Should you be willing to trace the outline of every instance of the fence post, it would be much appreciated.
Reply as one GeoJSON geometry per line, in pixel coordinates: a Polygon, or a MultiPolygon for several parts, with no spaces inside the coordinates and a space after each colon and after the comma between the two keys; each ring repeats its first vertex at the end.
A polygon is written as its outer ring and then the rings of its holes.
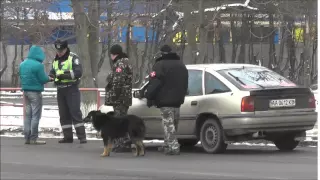
{"type": "Polygon", "coordinates": [[[97,93],[97,110],[99,110],[101,102],[100,92],[98,88],[96,89],[97,93]]]}

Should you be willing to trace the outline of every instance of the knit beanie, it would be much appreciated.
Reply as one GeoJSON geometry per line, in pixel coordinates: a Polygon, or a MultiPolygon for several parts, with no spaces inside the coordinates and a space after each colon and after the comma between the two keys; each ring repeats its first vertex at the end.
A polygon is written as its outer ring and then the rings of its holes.
{"type": "Polygon", "coordinates": [[[118,55],[123,53],[122,48],[120,45],[116,44],[114,45],[110,48],[110,54],[116,55],[117,54],[118,55]]]}

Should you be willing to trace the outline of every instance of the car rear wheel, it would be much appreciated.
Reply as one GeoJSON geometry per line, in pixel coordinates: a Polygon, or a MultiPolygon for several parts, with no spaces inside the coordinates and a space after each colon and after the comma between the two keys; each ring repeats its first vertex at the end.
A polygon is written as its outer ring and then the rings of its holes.
{"type": "Polygon", "coordinates": [[[192,139],[182,139],[178,140],[178,141],[181,147],[191,147],[195,146],[198,142],[200,140],[192,139]]]}
{"type": "Polygon", "coordinates": [[[207,119],[202,125],[200,131],[200,138],[201,144],[204,150],[208,153],[222,153],[226,150],[227,146],[224,141],[224,135],[222,127],[218,121],[210,118],[211,119],[207,119]]]}
{"type": "Polygon", "coordinates": [[[291,151],[295,149],[298,145],[300,141],[296,141],[294,138],[294,136],[286,136],[288,137],[284,137],[280,139],[275,140],[274,143],[279,150],[286,151],[291,151]]]}

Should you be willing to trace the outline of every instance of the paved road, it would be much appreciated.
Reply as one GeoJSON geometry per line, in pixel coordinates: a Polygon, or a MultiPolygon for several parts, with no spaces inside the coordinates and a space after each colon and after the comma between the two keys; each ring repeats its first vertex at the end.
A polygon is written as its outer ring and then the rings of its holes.
{"type": "Polygon", "coordinates": [[[101,141],[91,141],[84,145],[77,144],[79,143],[61,145],[57,143],[56,139],[47,140],[48,144],[43,146],[31,146],[24,145],[22,138],[13,138],[1,137],[1,179],[93,179],[182,179],[247,179],[245,180],[254,179],[258,180],[271,179],[300,179],[317,179],[317,149],[308,147],[303,148],[299,148],[294,152],[289,153],[279,152],[273,147],[262,147],[236,146],[230,147],[226,154],[217,155],[207,154],[202,152],[196,147],[192,149],[183,151],[180,156],[166,156],[159,152],[157,152],[155,147],[148,146],[146,156],[142,157],[132,157],[130,153],[122,153],[112,154],[111,157],[102,158],[98,155],[102,152],[102,145],[101,141]]]}

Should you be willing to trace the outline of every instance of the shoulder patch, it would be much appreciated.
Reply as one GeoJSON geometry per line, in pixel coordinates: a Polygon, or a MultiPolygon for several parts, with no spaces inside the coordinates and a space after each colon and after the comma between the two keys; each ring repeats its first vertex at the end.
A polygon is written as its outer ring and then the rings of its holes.
{"type": "Polygon", "coordinates": [[[79,59],[77,57],[74,61],[75,64],[78,65],[80,64],[79,59]]]}
{"type": "Polygon", "coordinates": [[[150,74],[150,77],[155,77],[156,76],[156,72],[154,71],[153,70],[150,74]]]}
{"type": "Polygon", "coordinates": [[[122,69],[119,67],[117,67],[116,70],[116,72],[120,73],[121,71],[122,73],[122,69]]]}
{"type": "Polygon", "coordinates": [[[76,53],[72,52],[70,52],[70,55],[74,56],[78,56],[76,53]]]}

